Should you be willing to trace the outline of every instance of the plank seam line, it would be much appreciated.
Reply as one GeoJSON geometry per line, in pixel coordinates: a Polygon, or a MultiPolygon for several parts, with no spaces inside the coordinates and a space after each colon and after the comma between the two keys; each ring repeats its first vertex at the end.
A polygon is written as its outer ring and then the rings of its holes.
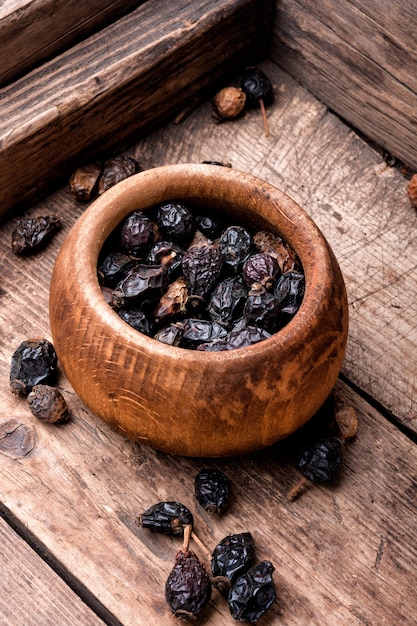
{"type": "Polygon", "coordinates": [[[108,610],[88,588],[75,576],[68,570],[66,566],[53,555],[43,542],[36,537],[13,513],[3,502],[0,502],[0,516],[10,527],[62,580],[80,599],[89,608],[101,619],[106,626],[123,626],[116,616],[108,610]]]}

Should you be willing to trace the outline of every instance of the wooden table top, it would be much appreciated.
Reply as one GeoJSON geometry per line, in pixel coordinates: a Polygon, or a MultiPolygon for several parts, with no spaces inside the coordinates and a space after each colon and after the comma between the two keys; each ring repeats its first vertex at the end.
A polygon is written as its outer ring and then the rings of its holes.
{"type": "MultiPolygon", "coordinates": [[[[12,394],[9,385],[10,356],[23,339],[34,336],[50,337],[48,310],[49,281],[54,261],[68,230],[85,208],[71,198],[67,184],[28,210],[26,216],[58,212],[64,226],[44,251],[24,259],[13,254],[10,243],[16,215],[11,216],[0,228],[0,316],[2,332],[0,371],[0,531],[2,538],[0,592],[0,622],[5,625],[94,624],[160,626],[174,622],[164,598],[164,585],[181,540],[151,533],[137,525],[138,516],[151,505],[162,500],[180,500],[194,512],[195,531],[209,552],[227,534],[249,530],[255,538],[257,560],[268,559],[274,564],[278,600],[259,623],[293,626],[367,626],[417,625],[417,549],[415,537],[417,474],[417,295],[416,270],[417,215],[407,199],[407,177],[401,168],[388,166],[382,156],[308,92],[268,60],[262,66],[274,82],[276,100],[268,110],[270,135],[266,138],[256,109],[237,121],[215,124],[207,101],[178,124],[172,122],[140,140],[128,150],[146,168],[165,164],[217,160],[254,174],[276,185],[300,203],[319,225],[336,254],[346,282],[349,300],[350,328],[345,364],[335,390],[343,403],[355,409],[359,422],[357,436],[346,445],[344,464],[337,485],[310,485],[292,502],[286,495],[300,477],[291,459],[291,442],[286,441],[254,454],[226,459],[190,459],[166,455],[130,441],[113,431],[82,404],[61,372],[58,383],[71,411],[71,419],[63,425],[48,425],[33,417],[25,400],[12,394]],[[233,491],[231,505],[221,517],[211,515],[196,504],[193,494],[194,476],[204,467],[219,468],[228,475],[233,491]]],[[[223,626],[233,623],[224,599],[215,592],[200,623],[223,626]]]]}

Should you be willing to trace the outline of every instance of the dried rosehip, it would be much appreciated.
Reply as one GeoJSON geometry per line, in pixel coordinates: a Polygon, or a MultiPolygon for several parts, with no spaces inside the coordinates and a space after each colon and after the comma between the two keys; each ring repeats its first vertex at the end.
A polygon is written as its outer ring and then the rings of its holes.
{"type": "Polygon", "coordinates": [[[12,232],[12,249],[15,254],[19,255],[30,254],[41,249],[61,227],[61,218],[57,215],[46,215],[25,219],[18,219],[12,232]]]}
{"type": "Polygon", "coordinates": [[[230,120],[239,116],[242,112],[245,106],[246,99],[246,95],[242,89],[238,87],[230,86],[222,89],[215,95],[212,101],[212,114],[215,120],[220,121],[230,120]]]}
{"type": "Polygon", "coordinates": [[[231,324],[241,316],[247,296],[247,291],[240,276],[226,278],[217,284],[212,293],[207,308],[208,314],[212,320],[230,329],[231,324]]]}
{"type": "Polygon", "coordinates": [[[198,343],[211,342],[225,337],[227,333],[226,329],[217,323],[206,320],[189,318],[182,321],[183,330],[181,342],[181,347],[195,347],[198,343]]]}
{"type": "Polygon", "coordinates": [[[211,570],[214,577],[218,577],[222,580],[214,581],[217,587],[219,584],[222,592],[228,591],[237,578],[246,572],[253,564],[255,557],[255,546],[253,537],[250,532],[243,532],[225,536],[217,545],[213,550],[211,562],[211,570]]]}
{"type": "Polygon", "coordinates": [[[229,482],[227,476],[219,470],[215,469],[203,469],[196,476],[194,485],[195,495],[198,502],[205,510],[211,513],[220,513],[227,504],[229,500],[230,488],[229,482]]]}
{"type": "Polygon", "coordinates": [[[181,550],[177,553],[175,564],[167,579],[165,587],[165,598],[171,610],[175,617],[186,620],[190,619],[194,619],[200,615],[208,603],[211,597],[212,589],[210,579],[207,571],[196,555],[190,550],[185,551],[181,550]]]}
{"type": "Polygon", "coordinates": [[[98,269],[98,276],[100,281],[107,286],[114,286],[123,279],[136,263],[136,261],[132,260],[128,255],[120,252],[111,252],[100,262],[98,269]]]}
{"type": "Polygon", "coordinates": [[[67,405],[63,396],[59,390],[52,386],[43,384],[33,386],[32,391],[28,394],[27,398],[30,409],[33,415],[45,422],[57,424],[67,420],[69,415],[67,405]]]}
{"type": "Polygon", "coordinates": [[[235,271],[240,267],[251,251],[252,240],[250,233],[244,228],[240,226],[229,226],[222,234],[219,240],[219,249],[225,263],[235,271]]]}
{"type": "Polygon", "coordinates": [[[141,166],[135,158],[129,155],[124,155],[113,158],[105,163],[98,187],[98,194],[100,195],[119,182],[142,170],[141,166]]]}
{"type": "Polygon", "coordinates": [[[162,265],[165,269],[171,280],[177,278],[182,269],[182,262],[183,252],[179,245],[172,242],[164,241],[158,241],[150,249],[146,258],[146,263],[153,265],[162,265]]]}
{"type": "Polygon", "coordinates": [[[187,309],[188,295],[187,287],[183,277],[179,277],[177,280],[169,284],[167,290],[161,297],[153,312],[153,315],[156,322],[185,313],[187,309]]]}
{"type": "Polygon", "coordinates": [[[247,106],[255,107],[259,106],[259,100],[263,100],[264,105],[267,106],[273,102],[273,90],[272,83],[263,70],[256,67],[249,67],[244,72],[241,78],[240,84],[242,89],[246,96],[246,102],[247,106]]]}
{"type": "Polygon", "coordinates": [[[252,567],[244,574],[237,579],[231,588],[228,595],[228,603],[231,615],[235,620],[253,623],[257,622],[266,612],[276,600],[276,590],[272,575],[274,567],[270,561],[264,561],[252,567]]]}
{"type": "Polygon", "coordinates": [[[12,355],[10,374],[10,383],[13,393],[24,395],[28,395],[34,386],[40,384],[54,384],[57,372],[57,356],[53,345],[47,339],[30,339],[22,342],[12,355]]]}
{"type": "Polygon", "coordinates": [[[162,266],[154,266],[137,264],[129,271],[127,275],[116,287],[113,292],[112,306],[116,308],[122,308],[128,305],[135,305],[139,304],[143,306],[153,303],[160,298],[165,289],[168,278],[162,266]]]}
{"type": "Polygon", "coordinates": [[[230,332],[226,338],[225,343],[227,351],[228,350],[236,349],[249,346],[269,338],[272,335],[263,329],[250,326],[246,326],[244,329],[230,332]]]}
{"type": "Polygon", "coordinates": [[[280,320],[279,318],[281,310],[280,303],[277,297],[267,291],[261,283],[254,283],[249,291],[247,299],[244,308],[244,316],[249,326],[255,326],[263,328],[269,332],[273,332],[277,329],[280,320]]]}
{"type": "Polygon", "coordinates": [[[70,192],[74,199],[75,199],[79,202],[89,202],[96,194],[98,181],[102,171],[102,164],[96,161],[91,163],[80,166],[74,171],[69,180],[70,192]]]}
{"type": "Polygon", "coordinates": [[[187,245],[191,240],[195,231],[195,222],[193,214],[183,203],[176,201],[172,201],[159,206],[157,212],[157,225],[163,237],[180,245],[187,245]]]}
{"type": "Polygon", "coordinates": [[[148,336],[152,335],[154,327],[152,321],[141,308],[134,308],[130,309],[119,309],[117,312],[120,318],[136,330],[148,336]]]}
{"type": "Polygon", "coordinates": [[[216,246],[209,244],[201,243],[201,244],[190,246],[184,254],[182,262],[182,267],[184,276],[190,297],[202,298],[207,295],[214,286],[219,276],[222,269],[222,258],[219,250],[216,246]]]}
{"type": "Polygon", "coordinates": [[[159,341],[168,345],[175,346],[179,346],[181,342],[183,333],[183,327],[181,323],[173,323],[159,330],[155,333],[154,338],[159,341]]]}
{"type": "Polygon", "coordinates": [[[200,214],[196,216],[195,220],[197,229],[204,235],[209,239],[212,240],[219,236],[224,228],[224,224],[222,218],[217,215],[217,214],[206,212],[204,214],[200,214]]]}
{"type": "Polygon", "coordinates": [[[156,224],[145,214],[139,211],[130,214],[124,221],[121,228],[120,238],[122,247],[126,250],[128,254],[136,258],[143,258],[147,253],[150,247],[154,244],[157,239],[159,234],[156,224]]]}
{"type": "Polygon", "coordinates": [[[184,527],[193,525],[193,515],[187,507],[179,502],[175,501],[164,501],[156,504],[147,509],[139,518],[139,523],[143,528],[147,528],[154,531],[169,535],[182,535],[184,531],[184,527]]]}
{"type": "Polygon", "coordinates": [[[267,253],[276,258],[282,273],[298,269],[299,263],[296,253],[287,243],[283,241],[281,237],[269,231],[258,231],[253,238],[253,242],[255,247],[258,251],[267,253]]]}
{"type": "Polygon", "coordinates": [[[274,294],[280,303],[281,308],[281,312],[290,315],[294,315],[298,310],[304,295],[305,289],[305,281],[304,274],[292,270],[281,275],[276,284],[274,290],[274,294]]]}
{"type": "Polygon", "coordinates": [[[321,441],[312,443],[302,453],[297,464],[299,470],[305,477],[314,482],[319,483],[323,483],[328,482],[335,477],[341,466],[343,458],[343,446],[341,440],[335,437],[330,437],[321,441]]]}
{"type": "Polygon", "coordinates": [[[249,287],[254,283],[259,283],[269,290],[275,283],[280,272],[278,263],[276,259],[267,253],[257,253],[247,257],[243,265],[242,271],[244,283],[249,287]]]}

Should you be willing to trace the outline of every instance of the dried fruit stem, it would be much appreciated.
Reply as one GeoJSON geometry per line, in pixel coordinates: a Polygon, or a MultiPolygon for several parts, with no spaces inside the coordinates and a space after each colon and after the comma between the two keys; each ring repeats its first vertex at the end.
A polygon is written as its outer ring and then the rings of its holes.
{"type": "Polygon", "coordinates": [[[301,492],[307,484],[311,482],[309,479],[304,476],[300,478],[300,479],[292,488],[288,493],[287,495],[287,499],[291,501],[293,501],[301,492]]]}
{"type": "Polygon", "coordinates": [[[263,122],[265,132],[265,136],[269,137],[269,127],[264,103],[263,98],[259,98],[259,103],[261,111],[263,122]]]}
{"type": "Polygon", "coordinates": [[[183,544],[182,549],[183,552],[187,552],[189,549],[189,544],[190,538],[193,533],[192,532],[192,524],[188,524],[184,526],[183,544]]]}
{"type": "Polygon", "coordinates": [[[210,563],[211,558],[211,554],[204,544],[192,529],[191,530],[191,538],[196,542],[200,549],[208,560],[210,563]]]}

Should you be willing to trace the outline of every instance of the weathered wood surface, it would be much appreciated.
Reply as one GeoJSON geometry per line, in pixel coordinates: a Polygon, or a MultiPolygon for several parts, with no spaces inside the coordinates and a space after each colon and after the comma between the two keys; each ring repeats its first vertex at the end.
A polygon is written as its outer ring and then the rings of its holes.
{"type": "MultiPolygon", "coordinates": [[[[291,503],[285,496],[299,478],[291,460],[291,441],[243,457],[219,460],[188,459],[161,454],[122,438],[84,408],[62,375],[58,381],[72,411],[71,421],[58,427],[44,424],[31,415],[25,401],[10,394],[8,376],[11,353],[23,339],[33,335],[49,337],[48,286],[55,257],[69,227],[83,211],[63,188],[26,212],[30,215],[56,211],[63,216],[64,227],[45,251],[31,258],[14,258],[9,245],[14,218],[0,228],[1,293],[0,298],[0,427],[11,433],[0,445],[0,500],[53,554],[124,626],[166,626],[171,620],[162,589],[181,541],[153,534],[137,526],[136,517],[148,506],[162,499],[179,499],[195,513],[195,530],[210,551],[225,534],[249,529],[255,537],[258,559],[272,559],[279,597],[264,624],[339,626],[390,626],[394,623],[417,626],[415,519],[417,472],[417,446],[345,384],[336,385],[343,402],[356,408],[360,424],[357,438],[347,446],[342,477],[336,486],[310,487],[291,503]],[[221,468],[231,478],[233,497],[229,510],[218,520],[197,507],[193,497],[193,477],[205,466],[221,468]],[[8,428],[4,424],[13,419],[18,423],[8,428]]],[[[415,315],[407,315],[416,293],[411,251],[415,249],[416,215],[404,198],[406,182],[400,172],[386,167],[380,157],[304,89],[269,62],[262,67],[272,76],[278,98],[269,112],[271,135],[265,138],[259,114],[254,110],[238,121],[214,126],[207,102],[179,125],[168,124],[131,148],[145,168],[166,163],[217,159],[270,180],[299,201],[313,215],[332,245],[344,272],[351,304],[351,337],[344,373],[413,427],[415,411],[415,364],[412,360],[416,341],[415,315]],[[389,295],[396,285],[394,307],[389,295]],[[362,359],[355,365],[358,351],[362,359]]],[[[224,626],[232,623],[225,601],[214,593],[202,624],[224,626]]]]}
{"type": "Polygon", "coordinates": [[[146,2],[136,10],[10,85],[0,90],[1,109],[0,128],[0,217],[13,206],[35,196],[62,174],[69,175],[69,164],[86,157],[99,147],[101,151],[123,144],[155,127],[231,72],[264,56],[271,24],[271,0],[231,0],[194,2],[180,0],[174,3],[160,2],[146,2]]]}
{"type": "Polygon", "coordinates": [[[277,0],[270,57],[303,84],[330,108],[400,159],[417,169],[417,141],[416,137],[417,115],[417,49],[415,44],[417,27],[417,1],[413,0],[405,3],[400,0],[369,2],[365,0],[350,0],[342,3],[337,0],[277,0]]]}
{"type": "Polygon", "coordinates": [[[140,4],[139,0],[91,0],[87,3],[81,3],[77,0],[3,0],[0,6],[0,86],[11,81],[56,55],[83,38],[98,30],[140,4]]]}
{"type": "Polygon", "coordinates": [[[407,182],[398,170],[388,167],[381,157],[315,98],[270,62],[263,66],[271,76],[277,96],[274,106],[268,110],[270,137],[263,136],[260,114],[253,110],[243,119],[221,125],[212,123],[209,103],[181,125],[164,127],[136,145],[135,154],[145,167],[176,162],[196,162],[208,159],[223,161],[265,179],[279,187],[303,206],[320,227],[336,254],[347,286],[350,314],[350,327],[347,352],[343,372],[352,381],[382,404],[407,426],[417,432],[417,320],[416,273],[417,213],[410,205],[406,194],[407,182]]]}
{"type": "Polygon", "coordinates": [[[99,626],[105,623],[97,617],[63,581],[10,527],[4,520],[0,519],[1,550],[0,555],[1,586],[0,603],[0,619],[2,626],[15,626],[20,623],[29,626],[54,626],[62,624],[76,624],[82,626],[99,626]]]}

